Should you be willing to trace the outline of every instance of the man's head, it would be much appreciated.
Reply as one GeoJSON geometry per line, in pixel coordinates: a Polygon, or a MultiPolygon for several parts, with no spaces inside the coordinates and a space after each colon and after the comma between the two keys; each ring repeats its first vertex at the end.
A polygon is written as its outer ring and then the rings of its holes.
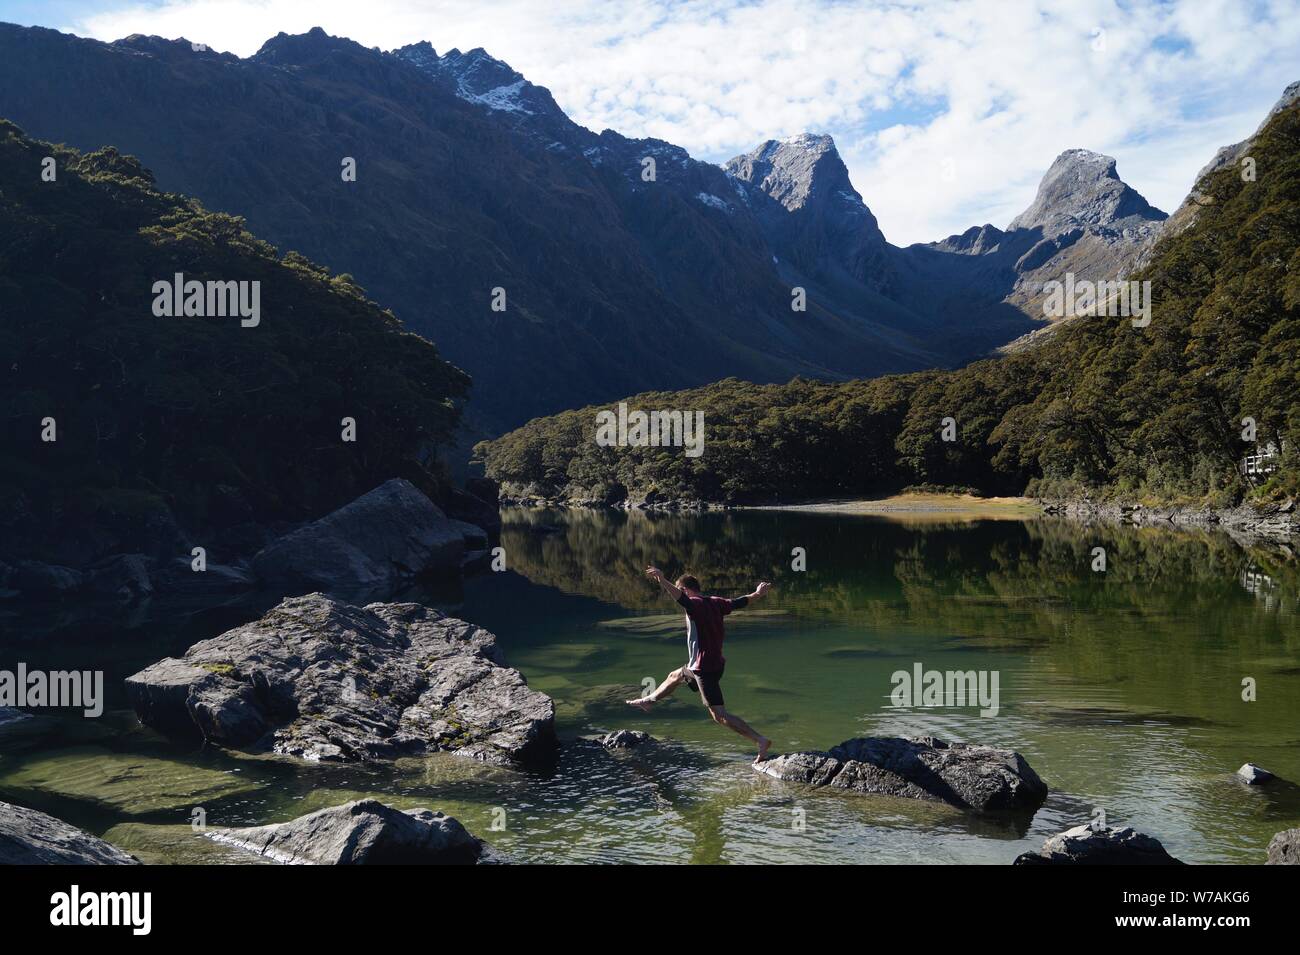
{"type": "Polygon", "coordinates": [[[679,588],[695,594],[700,593],[700,583],[696,577],[685,573],[676,580],[675,585],[679,588]]]}

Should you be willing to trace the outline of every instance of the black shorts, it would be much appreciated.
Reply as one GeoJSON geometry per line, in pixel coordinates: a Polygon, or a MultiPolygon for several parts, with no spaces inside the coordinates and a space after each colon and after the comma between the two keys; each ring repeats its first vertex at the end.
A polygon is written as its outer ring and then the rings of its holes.
{"type": "Polygon", "coordinates": [[[724,700],[720,685],[720,681],[723,675],[723,670],[698,673],[685,667],[685,681],[691,690],[701,692],[706,703],[710,706],[724,706],[724,700]]]}

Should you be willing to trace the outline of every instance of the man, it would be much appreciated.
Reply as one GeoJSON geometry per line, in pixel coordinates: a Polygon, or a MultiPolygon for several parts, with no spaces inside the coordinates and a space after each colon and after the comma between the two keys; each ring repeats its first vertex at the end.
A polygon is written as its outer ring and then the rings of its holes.
{"type": "Polygon", "coordinates": [[[722,617],[764,596],[772,586],[769,582],[760,582],[753,593],[733,599],[701,595],[699,580],[691,575],[683,575],[674,583],[669,583],[657,567],[648,567],[645,573],[687,612],[688,665],[673,671],[649,696],[625,701],[647,712],[660,699],[670,696],[682,682],[699,693],[713,720],[754,742],[758,749],[755,764],[767,758],[770,740],[755,731],[742,718],[726,712],[720,685],[725,663],[721,650],[725,635],[722,617]]]}

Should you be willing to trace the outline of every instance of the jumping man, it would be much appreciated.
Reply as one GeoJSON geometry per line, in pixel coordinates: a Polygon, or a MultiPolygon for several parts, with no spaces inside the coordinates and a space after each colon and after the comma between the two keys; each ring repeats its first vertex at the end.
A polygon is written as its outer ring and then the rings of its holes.
{"type": "Polygon", "coordinates": [[[679,685],[686,683],[692,691],[698,690],[713,720],[728,727],[756,744],[758,751],[755,762],[765,760],[771,741],[755,731],[742,718],[726,712],[720,684],[726,660],[721,653],[725,635],[723,617],[764,596],[772,586],[769,582],[760,582],[752,594],[732,599],[701,595],[699,580],[691,575],[682,575],[675,584],[668,582],[658,567],[648,567],[645,573],[687,612],[688,665],[671,672],[655,690],[647,696],[625,702],[646,711],[658,701],[671,695],[679,685]]]}

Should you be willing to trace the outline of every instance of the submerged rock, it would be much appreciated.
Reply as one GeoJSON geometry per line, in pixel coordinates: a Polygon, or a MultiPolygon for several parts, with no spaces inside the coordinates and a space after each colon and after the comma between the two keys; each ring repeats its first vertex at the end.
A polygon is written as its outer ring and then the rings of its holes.
{"type": "Polygon", "coordinates": [[[262,582],[285,591],[321,590],[346,591],[389,590],[422,573],[458,570],[465,543],[463,530],[409,481],[395,478],[327,516],[295,530],[265,547],[252,559],[252,568],[262,582]]]}
{"type": "Polygon", "coordinates": [[[493,633],[417,604],[373,604],[360,608],[317,593],[285,600],[258,620],[192,646],[181,659],[167,658],[126,679],[126,691],[141,721],[166,733],[198,733],[213,743],[236,747],[271,746],[277,753],[322,760],[369,760],[447,750],[498,765],[540,767],[553,762],[556,746],[553,703],[547,696],[529,688],[520,672],[506,666],[493,633]]]}
{"type": "Polygon", "coordinates": [[[637,748],[658,742],[654,737],[642,731],[624,730],[619,730],[607,734],[599,740],[602,746],[608,750],[637,748]]]}
{"type": "Polygon", "coordinates": [[[1158,840],[1128,827],[1121,828],[1109,827],[1095,829],[1087,825],[1081,825],[1047,838],[1039,853],[1024,853],[1014,860],[1013,865],[1182,865],[1181,861],[1169,855],[1158,840]]]}
{"type": "Polygon", "coordinates": [[[939,801],[978,812],[1037,809],[1049,790],[1020,754],[1009,750],[959,743],[951,744],[932,737],[902,738],[867,737],[848,740],[826,752],[800,752],[777,756],[755,765],[757,771],[783,780],[839,790],[939,801]]]}
{"type": "Polygon", "coordinates": [[[1270,840],[1267,850],[1267,865],[1300,865],[1300,827],[1279,832],[1270,840]]]}
{"type": "Polygon", "coordinates": [[[455,818],[425,809],[397,810],[371,798],[313,812],[284,824],[227,830],[215,830],[204,833],[212,840],[246,850],[283,864],[347,865],[484,864],[505,861],[486,844],[472,835],[455,818]]]}
{"type": "Polygon", "coordinates": [[[1237,770],[1236,776],[1249,785],[1259,785],[1267,783],[1276,778],[1274,774],[1252,763],[1248,762],[1237,770]]]}
{"type": "Polygon", "coordinates": [[[137,859],[99,838],[46,814],[0,801],[0,865],[139,865],[137,859]]]}
{"type": "Polygon", "coordinates": [[[101,746],[82,746],[28,759],[7,774],[4,785],[15,794],[31,793],[84,803],[123,817],[134,818],[173,814],[187,815],[194,806],[213,807],[222,800],[243,798],[260,788],[247,774],[230,772],[181,761],[115,751],[101,746]]]}

